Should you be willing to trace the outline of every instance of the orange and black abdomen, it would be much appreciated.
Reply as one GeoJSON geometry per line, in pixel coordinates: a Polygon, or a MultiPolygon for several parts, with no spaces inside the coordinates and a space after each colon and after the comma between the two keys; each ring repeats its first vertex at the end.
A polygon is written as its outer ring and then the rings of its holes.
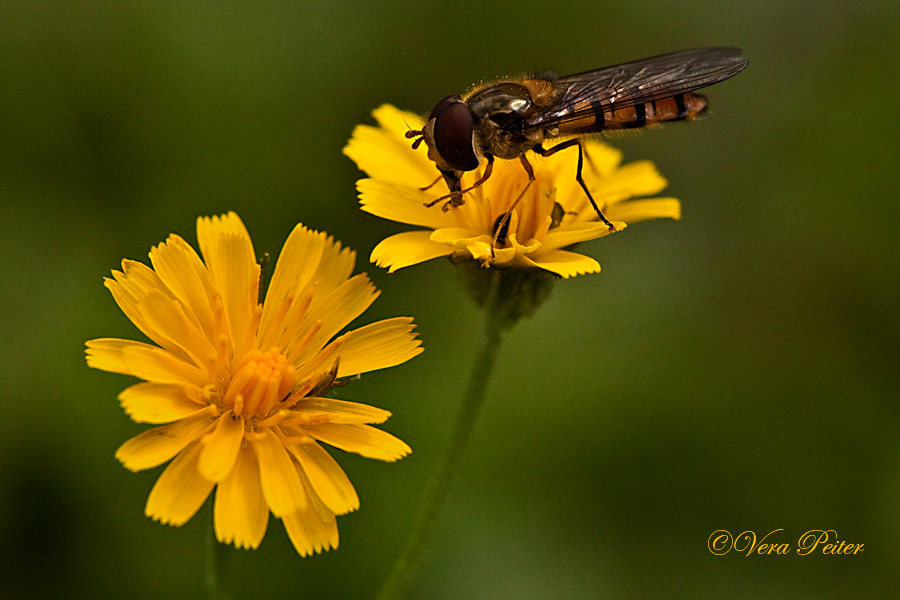
{"type": "Polygon", "coordinates": [[[582,118],[559,124],[559,135],[593,133],[607,130],[632,129],[665,122],[693,119],[706,109],[706,98],[700,94],[683,93],[653,101],[640,103],[624,108],[616,109],[614,104],[596,102],[584,107],[578,106],[574,107],[575,112],[584,114],[582,118]]]}

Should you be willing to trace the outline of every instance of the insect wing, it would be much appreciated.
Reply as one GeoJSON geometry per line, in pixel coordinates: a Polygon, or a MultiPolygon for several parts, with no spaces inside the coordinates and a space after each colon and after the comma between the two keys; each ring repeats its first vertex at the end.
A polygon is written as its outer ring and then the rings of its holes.
{"type": "Polygon", "coordinates": [[[579,121],[600,111],[614,111],[687,93],[722,81],[735,75],[745,68],[748,62],[737,48],[707,48],[667,54],[559,78],[551,82],[556,91],[552,101],[526,122],[526,129],[566,129],[566,124],[579,121]]]}

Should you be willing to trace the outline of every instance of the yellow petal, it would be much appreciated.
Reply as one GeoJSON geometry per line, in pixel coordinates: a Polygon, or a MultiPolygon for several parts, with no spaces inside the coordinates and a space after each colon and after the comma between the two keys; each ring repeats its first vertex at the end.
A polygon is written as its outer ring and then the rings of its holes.
{"type": "Polygon", "coordinates": [[[298,295],[302,296],[309,291],[314,289],[316,294],[312,307],[315,308],[316,302],[320,302],[329,294],[349,278],[355,266],[356,252],[346,247],[332,237],[327,236],[322,254],[312,280],[302,289],[298,288],[298,295]]]}
{"type": "Polygon", "coordinates": [[[87,364],[93,368],[130,375],[149,381],[161,383],[183,383],[203,387],[208,381],[208,376],[204,371],[160,348],[139,342],[112,338],[102,338],[86,342],[87,364]]]}
{"type": "Polygon", "coordinates": [[[305,509],[308,504],[308,497],[300,478],[297,467],[280,441],[269,429],[262,429],[258,439],[251,444],[256,453],[260,469],[260,479],[262,488],[267,504],[275,515],[282,518],[301,510],[305,509]]]}
{"type": "Polygon", "coordinates": [[[195,250],[182,237],[172,234],[167,241],[151,250],[150,257],[154,269],[164,284],[187,308],[188,313],[208,340],[214,337],[213,294],[213,284],[208,270],[195,250]]]}
{"type": "Polygon", "coordinates": [[[481,242],[489,244],[493,242],[492,236],[486,234],[477,232],[467,228],[451,227],[445,227],[431,232],[430,240],[435,243],[451,245],[455,248],[464,248],[473,243],[477,242],[481,242]]]}
{"type": "Polygon", "coordinates": [[[542,246],[541,242],[533,240],[523,244],[519,242],[515,234],[511,234],[508,239],[508,242],[515,251],[517,255],[529,254],[535,252],[542,246]]]}
{"type": "MultiPolygon", "coordinates": [[[[293,340],[284,351],[288,359],[296,364],[303,363],[308,357],[317,352],[333,337],[354,319],[362,314],[380,294],[365,274],[360,274],[346,281],[325,298],[319,305],[317,310],[310,308],[309,320],[317,323],[320,329],[299,354],[293,352],[292,344],[298,340],[293,340]]],[[[301,338],[306,332],[304,328],[297,332],[297,337],[301,338]]],[[[298,377],[303,375],[298,370],[298,377]]]]}
{"type": "Polygon", "coordinates": [[[162,349],[136,342],[122,348],[122,358],[129,374],[145,380],[163,383],[184,383],[198,387],[202,387],[208,383],[209,377],[206,371],[184,361],[162,349]]]}
{"type": "Polygon", "coordinates": [[[166,524],[180,526],[189,520],[201,506],[212,490],[214,483],[200,476],[197,470],[197,462],[200,451],[199,444],[193,444],[180,453],[163,472],[150,492],[145,509],[145,515],[166,524]]]}
{"type": "MultiPolygon", "coordinates": [[[[587,158],[585,162],[588,172],[600,174],[600,176],[607,177],[616,171],[621,164],[623,156],[622,151],[609,145],[593,140],[588,140],[585,144],[584,150],[587,158]]],[[[571,157],[573,165],[577,164],[577,153],[574,153],[571,157]]]]}
{"type": "MultiPolygon", "coordinates": [[[[282,518],[285,528],[297,552],[302,556],[307,556],[311,554],[338,547],[338,531],[335,518],[331,511],[319,501],[314,493],[309,493],[310,502],[305,508],[282,518]]],[[[301,470],[301,478],[305,488],[311,490],[311,485],[301,470]]]]}
{"type": "Polygon", "coordinates": [[[397,317],[376,322],[349,332],[340,337],[339,355],[341,360],[337,377],[345,377],[384,368],[395,366],[407,361],[422,352],[421,341],[414,332],[415,326],[411,317],[397,317]]]}
{"type": "Polygon", "coordinates": [[[343,150],[344,154],[356,163],[358,168],[371,177],[399,182],[405,182],[418,179],[425,180],[422,186],[426,185],[438,175],[434,163],[428,160],[426,149],[421,147],[417,150],[412,149],[413,140],[405,138],[405,131],[421,128],[421,118],[411,113],[404,113],[391,106],[385,105],[373,112],[382,128],[360,124],[355,128],[349,141],[343,150]]]}
{"type": "Polygon", "coordinates": [[[302,416],[301,423],[320,420],[319,422],[346,423],[381,423],[387,420],[392,414],[388,411],[365,404],[358,403],[328,398],[306,398],[292,408],[291,412],[302,416]]]}
{"type": "Polygon", "coordinates": [[[666,218],[681,219],[681,204],[676,198],[651,198],[653,199],[632,200],[616,203],[609,207],[605,213],[607,218],[632,223],[655,218],[666,218]]]}
{"type": "Polygon", "coordinates": [[[224,305],[226,318],[232,339],[235,345],[234,350],[237,356],[243,355],[248,350],[256,332],[248,330],[252,320],[253,312],[258,303],[258,290],[260,267],[256,262],[249,239],[236,234],[225,234],[220,237],[217,252],[217,261],[211,271],[224,305]]]}
{"type": "Polygon", "coordinates": [[[244,419],[230,410],[220,415],[213,430],[204,436],[202,440],[202,450],[200,456],[198,468],[202,476],[212,481],[219,481],[228,475],[234,465],[243,438],[244,428],[244,419]]]}
{"type": "Polygon", "coordinates": [[[126,374],[130,374],[122,357],[122,349],[127,345],[138,343],[130,340],[125,340],[113,338],[102,338],[86,341],[86,361],[89,367],[111,372],[126,374]]]}
{"type": "Polygon", "coordinates": [[[600,266],[597,261],[589,257],[563,250],[552,250],[545,253],[541,253],[537,256],[532,255],[524,258],[532,265],[555,273],[565,278],[583,274],[600,272],[600,266]]]}
{"type": "Polygon", "coordinates": [[[356,254],[353,250],[346,248],[327,234],[313,231],[298,225],[289,237],[279,258],[273,279],[275,286],[274,290],[267,293],[266,303],[273,301],[275,310],[280,309],[280,304],[290,294],[299,299],[312,293],[313,299],[310,310],[315,310],[337,288],[349,278],[355,265],[356,254]],[[298,269],[294,262],[308,262],[313,269],[303,268],[298,269]],[[303,253],[310,251],[310,256],[303,253]]]}
{"type": "Polygon", "coordinates": [[[163,345],[166,338],[161,331],[157,331],[151,324],[147,323],[139,305],[140,300],[153,291],[162,294],[174,300],[174,296],[154,270],[139,262],[126,259],[122,261],[122,271],[112,271],[113,279],[106,278],[103,283],[111,293],[116,302],[128,318],[137,326],[140,331],[157,344],[163,345]]]}
{"type": "Polygon", "coordinates": [[[296,302],[300,292],[313,279],[326,247],[328,240],[327,234],[313,231],[299,224],[292,231],[284,245],[279,256],[267,291],[259,329],[261,338],[266,335],[274,320],[281,310],[284,303],[291,295],[296,302]]]}
{"type": "Polygon", "coordinates": [[[209,371],[214,367],[216,352],[209,338],[185,311],[185,305],[178,300],[156,292],[151,292],[137,301],[137,306],[145,322],[155,330],[163,348],[182,359],[209,371]]]}
{"type": "Polygon", "coordinates": [[[483,261],[486,264],[503,265],[510,262],[516,258],[517,253],[516,249],[511,247],[501,248],[492,248],[490,242],[477,241],[467,246],[467,249],[474,259],[483,261]]]}
{"type": "MultiPolygon", "coordinates": [[[[324,343],[320,310],[333,311],[331,294],[348,280],[355,265],[356,254],[325,234],[314,232],[298,226],[290,236],[278,261],[272,286],[267,294],[256,342],[257,349],[267,350],[274,346],[286,349],[286,355],[296,364],[299,354],[307,349],[311,352],[318,350],[324,343]],[[315,329],[319,335],[311,346],[306,334],[315,329]],[[297,342],[302,340],[306,344],[298,347],[297,342]],[[306,264],[310,268],[299,268],[306,264]]],[[[363,275],[361,280],[354,282],[351,286],[366,287],[363,275]]],[[[375,290],[363,291],[359,299],[371,294],[375,290]]],[[[329,322],[326,326],[330,328],[334,325],[329,322]]]]}
{"type": "MultiPolygon", "coordinates": [[[[543,239],[543,248],[547,250],[566,247],[585,241],[602,237],[610,234],[609,228],[606,224],[599,221],[591,222],[578,222],[558,227],[549,231],[543,239]]],[[[625,229],[627,225],[624,221],[612,222],[618,231],[625,229]]]]}
{"type": "MultiPolygon", "coordinates": [[[[621,152],[603,144],[588,144],[586,148],[587,158],[583,175],[586,184],[600,208],[608,218],[619,219],[619,216],[609,217],[608,210],[617,203],[634,197],[655,194],[664,188],[667,183],[650,161],[639,161],[620,166],[621,152]]],[[[551,176],[557,191],[556,200],[570,213],[576,213],[575,221],[591,221],[596,219],[596,214],[574,176],[577,153],[569,157],[573,164],[557,164],[558,170],[551,176]]],[[[549,163],[555,160],[556,156],[547,159],[543,164],[549,163]]]]}
{"type": "MultiPolygon", "coordinates": [[[[142,433],[124,443],[116,452],[116,458],[127,468],[133,471],[139,471],[157,466],[167,461],[179,453],[189,444],[197,440],[213,427],[213,423],[209,418],[209,410],[205,410],[201,415],[184,419],[174,423],[153,428],[142,433]]],[[[214,406],[209,409],[215,410],[214,406]]]]}
{"type": "Polygon", "coordinates": [[[624,164],[613,174],[595,183],[586,178],[589,189],[598,191],[594,195],[596,201],[607,206],[615,202],[638,196],[646,196],[658,193],[667,186],[667,180],[661,176],[652,162],[648,161],[638,161],[624,164]]]}
{"type": "Polygon", "coordinates": [[[431,231],[414,231],[394,235],[385,239],[376,246],[369,259],[378,266],[388,269],[392,273],[401,268],[409,266],[451,254],[455,249],[451,246],[430,242],[431,231]]]}
{"type": "Polygon", "coordinates": [[[258,299],[259,267],[256,261],[251,239],[243,223],[236,213],[230,212],[225,215],[199,218],[197,222],[197,231],[198,241],[205,263],[224,306],[228,327],[231,334],[230,340],[235,343],[235,351],[239,354],[246,350],[250,340],[247,328],[258,299]]]}
{"type": "Polygon", "coordinates": [[[226,235],[231,235],[243,240],[248,248],[242,253],[255,256],[249,234],[240,218],[235,212],[231,211],[221,216],[201,217],[197,219],[197,233],[198,241],[204,261],[212,274],[218,270],[218,264],[220,260],[218,255],[220,238],[226,235]]]}
{"type": "Polygon", "coordinates": [[[340,515],[356,510],[359,506],[359,501],[356,491],[344,472],[335,460],[318,444],[312,443],[289,446],[288,449],[299,462],[313,489],[321,501],[334,513],[340,515]]]}
{"type": "Polygon", "coordinates": [[[411,452],[410,448],[406,443],[392,435],[368,425],[358,424],[342,424],[327,423],[323,424],[303,427],[304,432],[317,439],[345,451],[356,453],[366,457],[391,462],[398,460],[411,452]]]}
{"type": "MultiPolygon", "coordinates": [[[[443,201],[432,207],[424,206],[446,193],[447,186],[442,183],[423,191],[419,186],[406,185],[380,179],[361,179],[356,184],[362,210],[379,217],[395,221],[435,229],[457,225],[456,217],[449,211],[445,212],[441,208],[443,201]]],[[[433,178],[422,186],[430,184],[433,178]]]]}
{"type": "Polygon", "coordinates": [[[150,383],[145,382],[134,385],[126,389],[119,394],[119,399],[124,410],[135,422],[160,424],[173,422],[187,417],[205,408],[205,404],[198,403],[195,399],[199,397],[200,390],[196,389],[193,395],[188,394],[185,386],[181,384],[172,384],[150,383]]]}
{"type": "Polygon", "coordinates": [[[231,471],[218,485],[215,498],[214,517],[217,540],[224,543],[232,543],[239,548],[257,548],[263,539],[267,526],[269,511],[264,498],[260,482],[260,473],[255,454],[248,445],[241,448],[231,471]]]}
{"type": "MultiPolygon", "coordinates": [[[[371,112],[373,116],[381,128],[397,138],[407,139],[405,134],[412,129],[420,129],[424,124],[424,120],[422,116],[408,111],[403,111],[392,105],[385,103],[371,112]]],[[[420,149],[414,152],[423,154],[420,149]]],[[[403,146],[411,148],[411,142],[408,146],[403,146]]],[[[433,164],[429,160],[427,164],[433,164]]]]}

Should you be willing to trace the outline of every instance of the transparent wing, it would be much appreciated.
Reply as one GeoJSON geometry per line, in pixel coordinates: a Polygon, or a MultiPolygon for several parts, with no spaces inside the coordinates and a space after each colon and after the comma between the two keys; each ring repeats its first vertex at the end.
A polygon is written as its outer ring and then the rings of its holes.
{"type": "Polygon", "coordinates": [[[566,123],[577,121],[600,111],[617,110],[690,92],[720,82],[737,74],[747,66],[748,62],[737,48],[717,47],[676,52],[559,78],[552,81],[555,91],[553,99],[537,114],[526,121],[526,129],[564,127],[566,123]]]}

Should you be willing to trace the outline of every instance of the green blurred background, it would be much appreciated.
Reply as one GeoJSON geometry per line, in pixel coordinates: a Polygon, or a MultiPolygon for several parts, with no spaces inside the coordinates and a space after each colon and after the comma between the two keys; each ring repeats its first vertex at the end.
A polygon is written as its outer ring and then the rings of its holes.
{"type": "Polygon", "coordinates": [[[179,529],[159,525],[142,516],[145,499],[161,469],[132,475],[112,458],[116,447],[143,429],[121,412],[115,397],[131,380],[85,367],[82,342],[98,336],[139,337],[101,284],[123,257],[141,259],[172,231],[194,242],[195,217],[236,209],[247,224],[258,251],[276,252],[296,222],[327,231],[360,252],[359,264],[384,292],[364,320],[412,314],[428,350],[406,365],[372,374],[341,392],[343,397],[394,411],[385,428],[413,446],[413,455],[392,466],[335,451],[363,499],[359,512],[339,518],[340,549],[301,560],[274,519],[259,550],[228,552],[228,578],[237,598],[368,598],[383,578],[420,502],[424,484],[447,440],[482,319],[443,259],[388,275],[365,259],[378,240],[407,228],[358,211],[353,184],[360,174],[340,152],[356,123],[372,123],[369,111],[385,101],[418,112],[482,79],[534,70],[574,72],[679,49],[711,45],[740,45],[752,62],[743,74],[708,91],[712,109],[704,120],[613,139],[630,160],[653,159],[684,206],[684,220],[647,223],[581,247],[603,264],[603,273],[558,283],[543,309],[507,336],[472,444],[409,592],[409,598],[893,598],[900,587],[900,374],[900,247],[898,243],[900,4],[896,0],[849,2],[594,1],[556,4],[529,0],[447,4],[313,1],[299,3],[7,2],[0,4],[0,370],[0,598],[192,598],[202,596],[206,512],[179,529]],[[859,555],[713,556],[706,541],[718,529],[756,532],[793,545],[807,529],[835,529],[839,539],[866,544],[859,555]]]}

